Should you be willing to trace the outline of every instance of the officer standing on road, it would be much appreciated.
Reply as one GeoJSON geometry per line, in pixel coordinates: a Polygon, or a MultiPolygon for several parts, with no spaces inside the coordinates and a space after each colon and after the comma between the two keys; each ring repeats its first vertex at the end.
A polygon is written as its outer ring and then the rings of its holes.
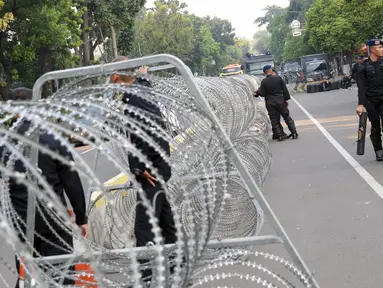
{"type": "MultiPolygon", "coordinates": [[[[279,112],[277,112],[277,116],[279,120],[278,126],[279,128],[275,131],[274,132],[275,128],[273,131],[273,135],[272,138],[273,140],[277,140],[279,139],[278,132],[278,131],[282,131],[282,136],[284,137],[288,135],[284,132],[284,131],[283,127],[280,121],[281,116],[279,112]]],[[[272,75],[278,75],[275,69],[276,68],[272,68],[272,75]]]]}
{"type": "MultiPolygon", "coordinates": [[[[56,193],[61,200],[64,206],[66,206],[65,193],[72,205],[76,220],[76,224],[81,228],[84,238],[88,236],[88,231],[84,192],[82,186],[78,173],[68,166],[46,154],[39,152],[38,157],[38,166],[47,182],[56,193]]],[[[73,253],[73,240],[72,235],[65,230],[62,226],[58,224],[59,219],[53,219],[51,215],[56,213],[40,203],[39,198],[38,201],[41,206],[41,211],[36,211],[35,228],[36,233],[34,243],[34,248],[39,255],[35,256],[50,256],[68,254],[73,253]],[[65,242],[66,246],[61,244],[65,242]]],[[[14,220],[14,224],[19,226],[25,236],[26,230],[28,195],[28,189],[24,185],[17,182],[14,178],[10,177],[9,182],[9,191],[11,202],[19,218],[14,220]]],[[[54,151],[70,161],[73,161],[73,156],[53,135],[42,131],[40,135],[39,143],[50,150],[54,151]]],[[[22,100],[27,101],[32,99],[32,92],[29,88],[20,87],[10,91],[9,95],[11,100],[18,101],[22,100]]],[[[23,135],[27,132],[31,124],[27,119],[17,123],[18,114],[9,126],[19,125],[15,128],[18,134],[23,135]]],[[[10,154],[8,150],[5,146],[0,146],[0,159],[2,159],[4,168],[9,160],[10,154]]],[[[25,173],[28,171],[20,160],[16,160],[14,164],[14,170],[20,173],[25,173]]],[[[63,285],[74,285],[74,280],[70,279],[64,279],[63,285]]],[[[16,257],[17,272],[20,272],[20,263],[16,257]]],[[[19,235],[21,241],[25,241],[22,235],[19,235]]],[[[19,278],[16,284],[16,288],[19,288],[19,278]]]]}
{"type": "MultiPolygon", "coordinates": [[[[175,224],[170,204],[167,199],[162,186],[152,174],[152,172],[136,156],[129,154],[129,167],[133,175],[135,175],[137,182],[141,184],[146,196],[153,206],[164,238],[164,244],[171,244],[177,241],[175,224]]],[[[130,133],[130,140],[141,153],[147,157],[151,162],[166,183],[171,178],[171,167],[161,155],[148,143],[139,134],[130,133]]],[[[137,193],[137,203],[135,223],[135,227],[136,247],[145,246],[150,242],[154,242],[154,236],[149,217],[146,213],[146,209],[140,202],[139,196],[137,193]]],[[[126,103],[147,112],[153,116],[151,119],[164,129],[166,129],[162,114],[158,106],[132,93],[125,93],[122,100],[126,103]]],[[[117,72],[111,75],[111,82],[129,86],[135,84],[151,87],[150,83],[148,79],[129,75],[120,74],[117,72]]],[[[125,114],[141,122],[143,126],[148,127],[146,132],[169,157],[170,154],[170,147],[169,142],[151,133],[149,122],[134,114],[125,110],[125,114]]],[[[150,277],[152,273],[150,269],[145,269],[142,274],[143,278],[150,277]]],[[[128,60],[128,58],[122,56],[112,61],[114,62],[128,60]]],[[[148,72],[144,68],[140,68],[141,72],[148,72]]],[[[124,71],[128,73],[133,71],[124,71]]]]}
{"type": "Polygon", "coordinates": [[[371,133],[370,138],[375,151],[377,161],[383,161],[383,154],[381,134],[381,127],[383,119],[383,63],[382,59],[383,55],[383,40],[374,39],[367,41],[367,46],[369,50],[369,58],[360,65],[358,76],[358,106],[356,112],[360,116],[366,107],[369,120],[371,123],[371,133]]]}
{"type": "Polygon", "coordinates": [[[259,95],[265,97],[266,107],[268,111],[274,135],[279,141],[283,141],[290,137],[297,140],[298,136],[295,124],[293,120],[290,116],[290,114],[287,101],[291,99],[290,94],[288,90],[286,85],[281,77],[277,75],[273,75],[272,65],[267,65],[263,67],[263,71],[266,76],[266,78],[262,80],[260,89],[259,90],[259,95]],[[281,128],[280,120],[280,116],[283,117],[292,135],[288,136],[286,135],[281,128]]]}
{"type": "Polygon", "coordinates": [[[360,68],[360,65],[362,65],[364,56],[357,56],[357,61],[354,65],[352,69],[352,77],[356,82],[358,86],[358,76],[360,68]]]}

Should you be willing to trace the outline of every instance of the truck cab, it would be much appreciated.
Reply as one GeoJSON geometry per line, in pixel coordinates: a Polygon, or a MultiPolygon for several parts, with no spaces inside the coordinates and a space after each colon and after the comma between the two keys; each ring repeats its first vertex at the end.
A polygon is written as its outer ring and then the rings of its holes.
{"type": "Polygon", "coordinates": [[[313,82],[317,81],[326,80],[330,78],[331,76],[329,64],[329,58],[328,54],[324,53],[320,54],[308,55],[301,57],[301,63],[305,77],[307,80],[307,82],[313,82]]]}
{"type": "Polygon", "coordinates": [[[243,74],[243,71],[240,64],[232,64],[228,65],[221,69],[220,77],[224,77],[228,76],[237,75],[243,74]]]}
{"type": "Polygon", "coordinates": [[[275,68],[274,55],[270,54],[266,54],[254,55],[247,53],[244,60],[244,69],[246,74],[248,74],[256,76],[262,76],[264,75],[263,71],[263,67],[267,65],[270,65],[275,68]]]}

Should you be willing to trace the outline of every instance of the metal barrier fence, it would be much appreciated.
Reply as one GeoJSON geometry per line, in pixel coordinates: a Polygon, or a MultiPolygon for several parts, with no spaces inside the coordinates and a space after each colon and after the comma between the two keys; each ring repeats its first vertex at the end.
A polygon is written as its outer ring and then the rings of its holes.
{"type": "Polygon", "coordinates": [[[176,57],[169,55],[156,55],[127,61],[47,73],[38,80],[33,89],[34,101],[13,103],[9,101],[0,107],[2,113],[19,114],[20,118],[11,129],[0,128],[2,134],[1,143],[11,154],[10,160],[0,166],[4,182],[1,188],[1,236],[12,245],[25,266],[25,287],[32,287],[33,281],[40,287],[62,287],[63,279],[74,279],[80,287],[142,287],[147,284],[157,287],[202,287],[222,284],[237,287],[238,281],[248,282],[255,287],[300,287],[292,284],[304,287],[319,287],[288,237],[260,190],[266,178],[271,162],[270,150],[268,144],[269,125],[265,108],[254,100],[252,94],[257,87],[257,80],[249,76],[223,78],[195,78],[189,69],[176,57]],[[175,244],[163,245],[163,238],[152,207],[140,185],[131,174],[127,162],[127,155],[131,153],[146,163],[158,181],[162,181],[160,174],[121,131],[137,134],[154,149],[161,153],[172,168],[172,179],[163,187],[172,207],[178,239],[175,244]],[[100,196],[94,201],[90,201],[89,214],[90,238],[84,239],[63,204],[37,168],[38,153],[45,153],[78,172],[92,191],[99,191],[100,196]],[[53,223],[72,235],[82,251],[74,250],[58,237],[60,243],[51,243],[65,248],[69,255],[43,257],[34,250],[34,240],[44,238],[35,229],[35,211],[48,210],[49,219],[42,219],[54,234],[53,223]],[[102,83],[114,71],[152,64],[170,64],[177,69],[181,76],[152,78],[153,88],[102,83]],[[154,241],[148,247],[135,247],[132,230],[137,192],[151,219],[154,241]],[[28,194],[27,232],[20,227],[21,221],[12,206],[8,185],[11,178],[26,186],[28,194]],[[167,129],[158,125],[147,112],[122,103],[116,95],[128,93],[160,106],[167,120],[167,129]],[[112,187],[105,187],[96,171],[97,163],[102,157],[112,168],[128,177],[129,183],[112,187]],[[65,135],[74,133],[67,128],[74,125],[88,133],[75,136],[95,150],[94,163],[88,163],[75,151],[65,135]],[[58,142],[72,152],[75,161],[69,160],[39,144],[40,129],[49,134],[53,134],[58,142]],[[294,264],[270,254],[255,251],[256,245],[283,243],[294,264]],[[40,100],[42,85],[48,80],[55,80],[62,87],[49,99],[40,100]],[[153,135],[171,143],[172,152],[169,158],[153,139],[153,135]],[[265,216],[277,235],[260,236],[265,216]],[[153,271],[153,279],[141,279],[141,271],[149,265],[153,271]],[[15,173],[14,165],[18,160],[26,167],[25,173],[15,173]],[[30,123],[24,136],[17,130],[26,120],[30,123]],[[151,126],[151,135],[144,129],[142,120],[151,126]],[[123,115],[125,109],[136,116],[123,115]],[[262,261],[267,263],[276,267],[265,267],[262,261]],[[235,272],[227,271],[224,267],[233,268],[235,272]],[[138,259],[145,259],[150,262],[143,263],[138,259]],[[87,119],[86,124],[78,119],[87,119]],[[69,268],[75,266],[75,271],[69,268]]]}

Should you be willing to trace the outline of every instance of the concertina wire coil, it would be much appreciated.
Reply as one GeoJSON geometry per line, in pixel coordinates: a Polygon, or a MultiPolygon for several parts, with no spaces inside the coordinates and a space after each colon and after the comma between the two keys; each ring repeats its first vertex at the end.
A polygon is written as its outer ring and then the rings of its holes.
{"type": "MultiPolygon", "coordinates": [[[[285,277],[255,261],[257,257],[288,269],[299,283],[309,288],[308,279],[292,265],[282,259],[271,254],[256,252],[252,246],[238,249],[205,250],[204,246],[209,239],[221,239],[259,235],[264,222],[262,209],[250,196],[238,173],[225,152],[221,138],[208,118],[199,108],[183,79],[176,76],[166,78],[151,76],[152,88],[136,86],[129,87],[111,84],[101,84],[94,79],[71,79],[49,99],[44,99],[37,102],[8,102],[0,107],[4,116],[1,121],[3,125],[12,115],[19,114],[20,118],[12,129],[1,128],[2,136],[0,142],[12,153],[9,161],[2,164],[0,171],[4,175],[1,187],[1,230],[7,234],[0,233],[20,256],[29,255],[21,252],[30,244],[23,244],[17,235],[26,233],[22,228],[25,223],[20,219],[11,203],[9,191],[9,178],[14,178],[36,194],[38,200],[37,211],[47,211],[43,220],[54,234],[54,225],[72,234],[76,244],[75,251],[61,239],[52,245],[63,246],[68,252],[89,255],[89,260],[98,281],[106,287],[139,287],[140,272],[146,264],[138,263],[136,252],[112,252],[108,249],[130,248],[135,246],[133,225],[135,216],[136,194],[140,193],[144,205],[148,208],[150,204],[130,173],[127,161],[128,153],[135,154],[151,168],[147,160],[121,131],[134,131],[161,152],[152,141],[140,121],[121,112],[127,110],[151,124],[151,133],[170,142],[172,147],[170,157],[165,157],[172,168],[172,177],[163,190],[171,204],[177,231],[178,240],[174,248],[166,252],[175,268],[171,277],[164,277],[165,260],[161,246],[162,238],[157,221],[153,222],[154,243],[150,252],[143,252],[153,270],[156,287],[181,287],[186,284],[192,287],[211,287],[212,283],[226,279],[237,278],[261,287],[290,287],[285,277]],[[87,187],[104,192],[96,200],[91,202],[89,212],[89,239],[82,238],[65,208],[36,168],[29,161],[28,155],[31,148],[39,149],[40,153],[46,153],[77,171],[87,187]],[[87,132],[88,137],[77,136],[81,141],[93,148],[115,169],[128,175],[132,185],[119,189],[105,189],[97,172],[73,147],[66,136],[74,124],[87,132]],[[148,101],[159,105],[167,121],[167,130],[160,128],[146,112],[122,103],[118,95],[126,92],[137,95],[148,101]],[[38,133],[50,133],[73,154],[75,162],[69,161],[33,140],[38,133]],[[252,271],[231,273],[219,267],[234,266],[247,266],[252,271]],[[14,163],[20,160],[26,167],[26,174],[14,173],[14,163]],[[31,123],[25,135],[19,135],[17,130],[26,120],[31,123]],[[103,261],[90,256],[97,252],[107,256],[103,261]],[[80,118],[89,122],[80,122],[80,118]]],[[[254,77],[243,75],[225,78],[199,77],[195,79],[223,126],[258,186],[262,187],[271,165],[271,152],[268,143],[270,127],[264,103],[255,101],[252,95],[258,84],[254,77]]],[[[41,285],[45,283],[55,286],[58,278],[78,279],[78,273],[67,269],[68,263],[54,266],[42,260],[40,264],[32,260],[34,281],[41,285]],[[50,268],[43,270],[41,263],[50,268]]],[[[11,264],[2,257],[2,262],[12,271],[11,264]]],[[[160,175],[152,168],[154,176],[161,181],[160,175]]],[[[150,217],[154,219],[153,211],[148,209],[150,217]]],[[[44,241],[44,237],[36,232],[37,237],[44,241]]]]}

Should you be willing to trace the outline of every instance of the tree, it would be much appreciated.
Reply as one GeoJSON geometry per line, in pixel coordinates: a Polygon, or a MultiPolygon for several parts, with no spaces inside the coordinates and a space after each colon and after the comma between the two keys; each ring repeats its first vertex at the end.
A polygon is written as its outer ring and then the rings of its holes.
{"type": "Polygon", "coordinates": [[[156,1],[154,10],[145,13],[145,14],[140,20],[136,22],[136,28],[135,39],[132,51],[133,56],[149,55],[155,53],[167,53],[175,55],[184,61],[190,61],[193,48],[193,29],[191,19],[184,9],[183,5],[176,5],[178,1],[156,1]]]}
{"type": "Polygon", "coordinates": [[[214,40],[224,46],[230,46],[235,44],[235,31],[231,24],[228,20],[219,18],[217,17],[211,18],[208,16],[204,18],[203,17],[203,21],[206,26],[210,29],[213,36],[214,40]]]}
{"type": "Polygon", "coordinates": [[[265,54],[270,51],[271,39],[271,34],[266,30],[260,30],[256,32],[253,37],[254,44],[253,48],[254,47],[255,52],[261,54],[265,54]]]}
{"type": "Polygon", "coordinates": [[[285,45],[285,41],[287,34],[289,31],[289,27],[287,23],[287,16],[286,9],[284,8],[273,5],[274,6],[268,6],[265,10],[267,11],[264,17],[260,17],[256,19],[255,23],[260,27],[267,24],[266,29],[270,33],[271,37],[270,41],[270,45],[269,47],[275,56],[276,63],[280,63],[282,60],[283,52],[285,45]]]}
{"type": "Polygon", "coordinates": [[[310,34],[309,42],[311,46],[318,47],[322,50],[329,52],[344,51],[350,52],[357,48],[368,39],[377,37],[383,29],[383,24],[375,19],[383,19],[383,2],[380,0],[369,0],[367,5],[363,5],[362,10],[360,5],[357,1],[335,0],[316,0],[310,8],[307,14],[307,24],[310,34]]]}
{"type": "MultiPolygon", "coordinates": [[[[291,31],[289,25],[294,20],[299,20],[304,26],[306,21],[305,14],[315,0],[291,0],[287,8],[283,8],[275,5],[266,7],[266,12],[265,16],[257,18],[255,21],[259,26],[267,25],[266,28],[271,35],[269,48],[275,56],[276,62],[279,63],[283,60],[283,55],[288,55],[292,53],[288,52],[284,52],[285,48],[289,49],[293,43],[286,43],[288,35],[291,31]]],[[[308,40],[309,35],[306,31],[303,41],[299,41],[305,46],[305,50],[300,46],[300,51],[304,52],[309,45],[308,40]]]]}
{"type": "Polygon", "coordinates": [[[236,39],[235,37],[235,46],[236,46],[241,49],[241,54],[242,56],[248,53],[252,52],[253,48],[252,42],[249,39],[241,37],[237,37],[236,39]]]}
{"type": "MultiPolygon", "coordinates": [[[[90,65],[86,62],[95,62],[94,55],[96,49],[101,45],[107,47],[106,51],[111,51],[113,31],[116,33],[116,43],[120,55],[127,55],[131,51],[134,38],[134,28],[135,16],[143,7],[145,3],[145,0],[122,0],[118,1],[98,0],[88,0],[86,6],[88,15],[87,22],[84,21],[84,31],[83,38],[84,44],[89,43],[91,44],[87,46],[83,44],[82,49],[89,49],[89,59],[84,59],[84,65],[90,65]]],[[[107,62],[113,58],[112,53],[107,53],[102,60],[107,62]]],[[[78,54],[83,55],[85,51],[79,51],[78,54]]]]}
{"type": "MultiPolygon", "coordinates": [[[[14,21],[14,16],[12,12],[5,12],[0,19],[0,30],[3,31],[7,30],[8,25],[13,19],[14,21]]],[[[4,1],[0,1],[0,10],[1,12],[4,8],[4,1]]]]}
{"type": "Polygon", "coordinates": [[[190,63],[192,67],[195,66],[192,70],[197,72],[201,75],[206,75],[207,71],[212,69],[212,66],[214,66],[214,57],[219,54],[220,50],[220,44],[215,41],[209,28],[205,26],[201,26],[201,30],[197,31],[197,37],[195,43],[195,48],[193,52],[194,57],[193,58],[192,63],[190,63]]]}
{"type": "Polygon", "coordinates": [[[212,18],[208,17],[204,17],[202,20],[204,24],[209,28],[215,41],[220,44],[220,52],[215,55],[214,59],[217,73],[223,67],[227,65],[232,63],[239,62],[243,56],[242,52],[242,48],[236,46],[235,35],[235,31],[231,23],[227,20],[216,17],[212,18]]]}
{"type": "MultiPolygon", "coordinates": [[[[0,32],[0,61],[6,73],[5,87],[9,88],[12,82],[16,80],[21,80],[29,86],[32,86],[35,80],[41,75],[52,70],[56,66],[64,65],[63,58],[72,56],[69,50],[81,44],[80,37],[81,32],[80,28],[82,11],[81,8],[81,1],[65,0],[58,0],[47,3],[43,2],[30,5],[25,4],[30,1],[25,0],[23,1],[18,1],[18,6],[13,7],[12,12],[14,16],[14,20],[8,24],[8,30],[0,32]],[[77,11],[74,7],[78,7],[77,11]]],[[[51,89],[50,85],[45,85],[44,94],[47,95],[51,89]]]]}
{"type": "Polygon", "coordinates": [[[294,60],[298,60],[301,56],[315,53],[316,51],[306,44],[305,41],[304,35],[296,37],[294,37],[290,34],[286,39],[285,47],[284,49],[283,56],[283,60],[285,61],[294,60]]]}

